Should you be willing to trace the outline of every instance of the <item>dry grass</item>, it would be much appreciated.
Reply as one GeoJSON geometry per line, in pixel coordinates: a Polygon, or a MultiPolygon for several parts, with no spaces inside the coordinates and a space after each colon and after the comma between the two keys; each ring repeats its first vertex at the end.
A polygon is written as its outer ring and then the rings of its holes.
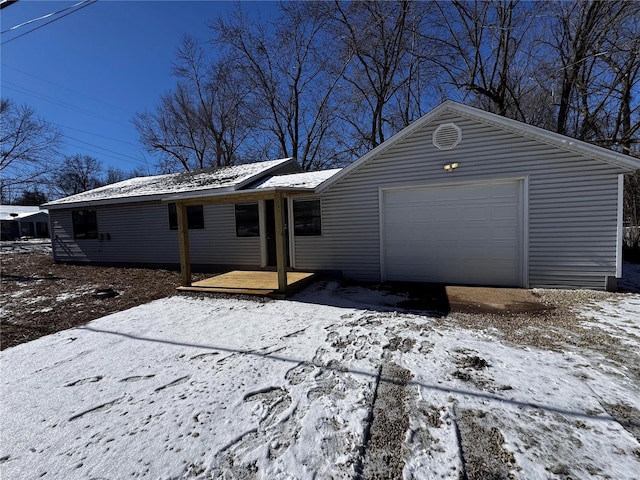
{"type": "Polygon", "coordinates": [[[1,272],[2,290],[0,297],[1,318],[0,325],[0,348],[3,349],[33,340],[42,336],[83,324],[103,316],[174,294],[180,282],[180,274],[174,271],[142,269],[68,265],[54,263],[51,254],[36,252],[1,255],[1,272]],[[117,292],[116,296],[109,298],[95,297],[96,289],[110,288],[117,292]]]}

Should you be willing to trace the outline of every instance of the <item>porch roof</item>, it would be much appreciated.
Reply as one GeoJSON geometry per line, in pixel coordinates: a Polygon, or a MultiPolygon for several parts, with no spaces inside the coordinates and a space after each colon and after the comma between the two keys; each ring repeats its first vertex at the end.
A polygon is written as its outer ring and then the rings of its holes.
{"type": "Polygon", "coordinates": [[[277,196],[294,196],[307,194],[313,194],[315,190],[311,188],[279,187],[271,187],[273,188],[255,189],[232,192],[222,192],[190,195],[188,198],[183,195],[167,196],[162,199],[163,202],[172,203],[180,203],[186,205],[222,204],[231,203],[237,203],[273,199],[277,196]]]}

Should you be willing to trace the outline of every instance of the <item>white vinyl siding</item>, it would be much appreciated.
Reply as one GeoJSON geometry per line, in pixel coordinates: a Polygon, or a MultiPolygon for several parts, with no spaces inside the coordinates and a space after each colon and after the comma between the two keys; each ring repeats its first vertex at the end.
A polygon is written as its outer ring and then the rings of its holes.
{"type": "MultiPolygon", "coordinates": [[[[109,205],[82,207],[77,209],[95,208],[99,234],[108,235],[108,239],[84,240],[80,242],[73,240],[72,209],[50,209],[51,235],[55,261],[60,261],[114,264],[139,264],[149,266],[179,266],[178,231],[170,229],[167,203],[159,201],[120,203],[109,205]]],[[[217,267],[234,267],[257,268],[261,265],[261,237],[236,238],[234,204],[204,205],[204,229],[189,230],[191,264],[217,267]]],[[[287,161],[271,171],[268,175],[278,175],[300,172],[298,163],[287,161]]]]}
{"type": "MultiPolygon", "coordinates": [[[[179,264],[178,231],[170,230],[167,204],[156,202],[152,203],[96,207],[99,233],[109,235],[109,240],[84,240],[80,242],[73,240],[70,210],[52,210],[50,214],[53,230],[52,234],[55,257],[57,261],[80,261],[110,263],[127,263],[155,265],[179,264]]],[[[235,234],[235,212],[233,203],[226,205],[204,205],[204,230],[189,230],[191,264],[212,265],[232,265],[252,267],[260,265],[260,237],[237,238],[235,234]]]]}
{"type": "Polygon", "coordinates": [[[490,182],[502,179],[527,177],[529,186],[524,192],[525,215],[528,219],[528,236],[524,238],[530,287],[562,286],[604,288],[605,276],[616,274],[616,231],[618,174],[625,172],[620,168],[479,122],[446,112],[346,176],[320,195],[323,207],[323,237],[296,239],[296,267],[302,269],[339,270],[348,278],[370,281],[381,281],[379,208],[378,189],[418,185],[433,186],[456,182],[490,182]],[[452,150],[440,151],[432,143],[432,133],[441,123],[453,122],[462,129],[462,141],[452,150]],[[443,165],[458,162],[459,166],[453,173],[444,172],[443,165]]]}

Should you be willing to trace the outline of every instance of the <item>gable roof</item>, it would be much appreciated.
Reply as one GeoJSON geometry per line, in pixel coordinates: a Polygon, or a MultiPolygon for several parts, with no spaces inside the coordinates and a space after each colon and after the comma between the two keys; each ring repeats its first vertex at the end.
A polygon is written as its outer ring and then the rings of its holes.
{"type": "Polygon", "coordinates": [[[43,205],[51,209],[60,208],[67,208],[83,205],[95,205],[140,202],[161,199],[168,194],[180,198],[197,192],[198,194],[232,192],[243,188],[287,163],[298,164],[293,158],[280,159],[220,168],[215,170],[208,170],[134,178],[49,202],[43,205]]]}
{"type": "Polygon", "coordinates": [[[618,167],[632,171],[640,168],[640,160],[605,148],[594,145],[518,121],[449,100],[447,100],[382,143],[367,153],[317,188],[318,193],[322,192],[384,152],[424,126],[428,124],[444,113],[452,113],[506,130],[519,135],[537,140],[547,144],[591,158],[595,158],[618,167]]]}

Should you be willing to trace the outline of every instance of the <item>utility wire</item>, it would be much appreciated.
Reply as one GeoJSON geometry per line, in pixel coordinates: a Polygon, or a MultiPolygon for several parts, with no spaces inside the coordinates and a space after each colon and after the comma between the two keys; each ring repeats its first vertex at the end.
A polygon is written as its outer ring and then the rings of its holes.
{"type": "Polygon", "coordinates": [[[144,160],[114,151],[79,139],[65,134],[63,136],[71,140],[85,144],[97,149],[112,153],[116,155],[122,159],[127,159],[132,160],[139,163],[144,163],[144,160]]]}
{"type": "Polygon", "coordinates": [[[126,110],[118,106],[114,105],[92,96],[83,93],[79,91],[43,78],[24,71],[9,65],[3,64],[1,68],[7,68],[14,71],[19,72],[19,73],[33,78],[70,92],[84,97],[89,99],[103,104],[111,108],[116,109],[128,114],[131,113],[126,110]]]}
{"type": "Polygon", "coordinates": [[[9,29],[2,31],[0,34],[4,34],[8,32],[19,28],[32,23],[45,19],[63,12],[73,8],[80,5],[80,4],[84,3],[89,0],[83,0],[74,5],[69,6],[55,12],[44,15],[24,22],[9,28],[9,29]]]}
{"type": "Polygon", "coordinates": [[[129,145],[135,147],[139,147],[140,145],[135,144],[131,142],[99,134],[80,129],[72,127],[55,122],[50,121],[48,122],[62,128],[72,130],[86,134],[106,139],[129,145]]]}
{"type": "Polygon", "coordinates": [[[59,100],[49,96],[24,87],[22,87],[12,82],[6,81],[5,82],[4,88],[10,90],[35,98],[60,106],[64,107],[81,114],[89,116],[95,119],[98,119],[112,123],[121,127],[123,126],[123,122],[105,116],[97,115],[94,111],[66,102],[59,100]]]}
{"type": "Polygon", "coordinates": [[[74,7],[80,5],[73,10],[55,18],[45,23],[23,33],[1,43],[0,42],[0,46],[11,42],[23,36],[33,32],[41,28],[65,17],[80,10],[97,2],[97,0],[84,0],[78,4],[74,5],[74,7]]]}

